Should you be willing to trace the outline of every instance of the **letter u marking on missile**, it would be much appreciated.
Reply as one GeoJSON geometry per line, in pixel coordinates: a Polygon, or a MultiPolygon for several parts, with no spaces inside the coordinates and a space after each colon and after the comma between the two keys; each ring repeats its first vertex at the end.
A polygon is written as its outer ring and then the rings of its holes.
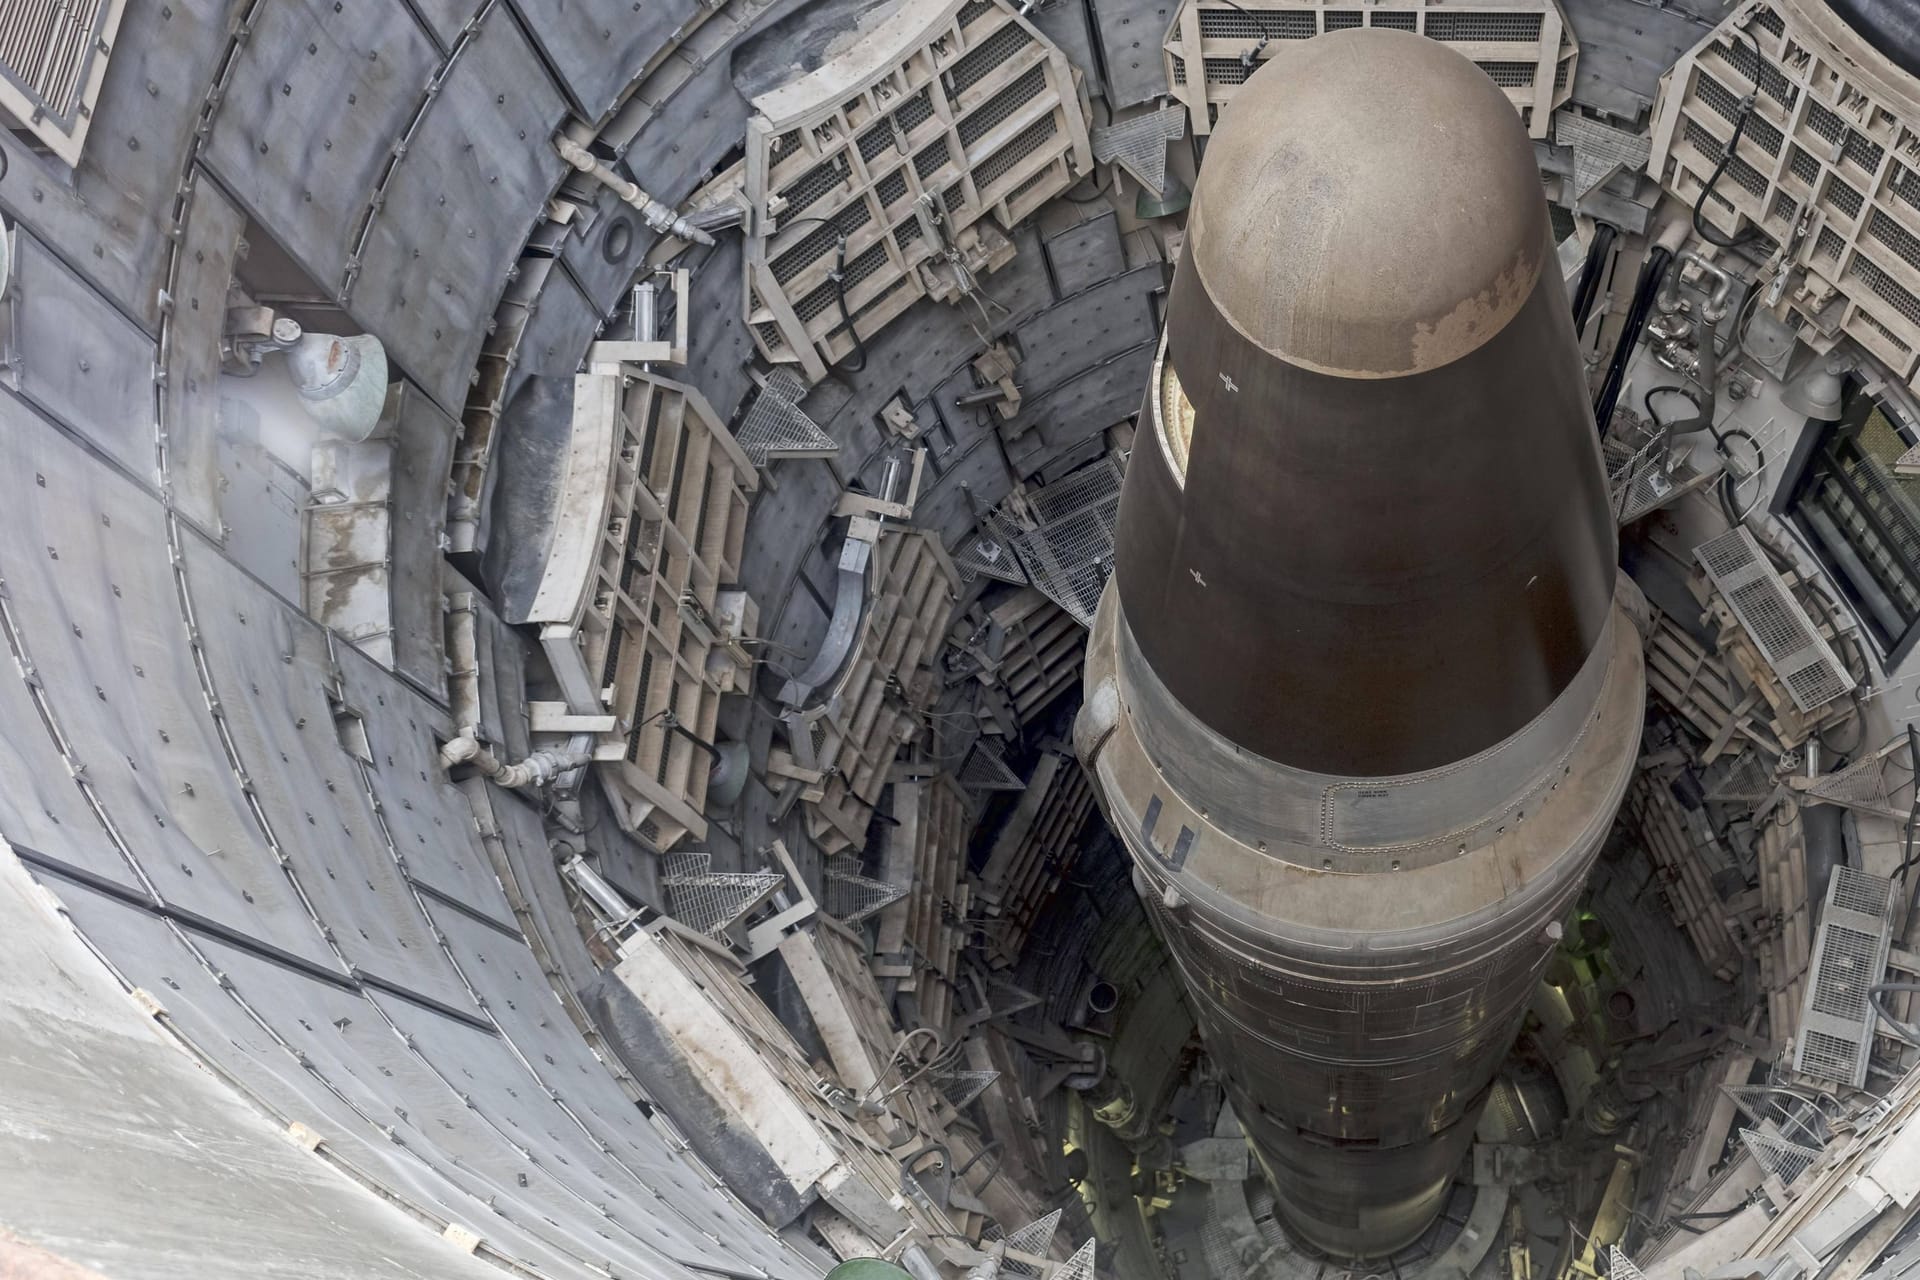
{"type": "Polygon", "coordinates": [[[1192,829],[1183,824],[1180,829],[1170,853],[1162,851],[1152,838],[1163,808],[1162,800],[1156,795],[1151,797],[1143,815],[1140,828],[1141,839],[1157,861],[1172,870],[1179,871],[1183,867],[1191,848],[1195,835],[1192,829]]]}

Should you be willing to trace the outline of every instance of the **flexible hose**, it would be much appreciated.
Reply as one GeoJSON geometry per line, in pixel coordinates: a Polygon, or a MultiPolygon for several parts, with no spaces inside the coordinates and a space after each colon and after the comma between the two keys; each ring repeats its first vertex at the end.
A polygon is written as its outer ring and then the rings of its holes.
{"type": "Polygon", "coordinates": [[[1703,208],[1725,171],[1735,159],[1737,149],[1756,106],[1767,64],[1761,54],[1757,39],[1750,30],[1742,32],[1752,46],[1755,62],[1754,76],[1755,92],[1741,99],[1737,109],[1733,133],[1721,157],[1704,185],[1692,209],[1692,228],[1695,234],[1709,243],[1722,248],[1736,247],[1752,240],[1758,235],[1758,227],[1750,225],[1747,229],[1732,236],[1724,236],[1703,219],[1703,208]]]}
{"type": "Polygon", "coordinates": [[[1647,322],[1661,284],[1674,258],[1673,252],[1657,244],[1650,252],[1639,276],[1627,318],[1609,363],[1605,379],[1594,407],[1597,430],[1604,440],[1625,379],[1626,368],[1647,322]]]}
{"type": "Polygon", "coordinates": [[[1573,298],[1572,309],[1576,335],[1584,332],[1592,307],[1598,296],[1601,277],[1616,237],[1616,229],[1609,224],[1600,223],[1596,228],[1573,298]]]}

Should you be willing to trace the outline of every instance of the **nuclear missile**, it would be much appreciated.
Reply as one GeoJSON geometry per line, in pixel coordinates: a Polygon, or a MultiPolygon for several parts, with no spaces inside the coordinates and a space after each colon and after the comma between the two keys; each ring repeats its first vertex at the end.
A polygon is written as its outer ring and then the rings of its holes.
{"type": "Polygon", "coordinates": [[[1469,1148],[1476,1121],[1631,777],[1645,698],[1640,638],[1615,602],[1616,540],[1592,412],[1531,143],[1510,101],[1471,60],[1415,34],[1358,28],[1280,47],[1223,110],[1204,157],[1117,516],[1115,564],[1093,624],[1075,748],[1133,862],[1133,879],[1188,991],[1204,1042],[1289,1230],[1306,1245],[1346,1257],[1382,1257],[1416,1240],[1438,1215],[1469,1148]]]}

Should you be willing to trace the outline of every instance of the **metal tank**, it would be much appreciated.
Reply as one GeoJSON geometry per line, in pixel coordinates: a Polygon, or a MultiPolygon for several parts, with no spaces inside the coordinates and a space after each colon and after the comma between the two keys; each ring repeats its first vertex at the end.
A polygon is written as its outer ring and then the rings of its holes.
{"type": "Polygon", "coordinates": [[[1196,190],[1163,341],[1120,504],[1115,569],[1094,622],[1076,747],[1135,863],[1134,880],[1183,975],[1207,1045],[1289,1225],[1310,1244],[1346,1256],[1379,1256],[1408,1244],[1431,1223],[1468,1148],[1476,1119],[1629,779],[1639,739],[1644,683],[1639,637],[1614,604],[1615,538],[1592,415],[1531,145],[1507,97],[1468,59],[1413,34],[1362,28],[1286,46],[1247,80],[1213,132],[1196,190]]]}

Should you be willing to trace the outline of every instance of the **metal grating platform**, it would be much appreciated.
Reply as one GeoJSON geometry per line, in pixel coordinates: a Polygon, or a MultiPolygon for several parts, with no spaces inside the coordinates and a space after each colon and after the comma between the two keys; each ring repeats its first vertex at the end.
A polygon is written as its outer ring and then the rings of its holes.
{"type": "Polygon", "coordinates": [[[674,917],[690,928],[716,937],[762,904],[784,883],[784,876],[774,872],[740,873],[718,873],[711,870],[711,855],[703,851],[667,855],[662,861],[662,879],[674,917]]]}
{"type": "Polygon", "coordinates": [[[959,771],[958,779],[962,786],[973,790],[990,791],[1016,791],[1024,789],[1026,784],[1006,763],[999,751],[977,743],[959,771]]]}
{"type": "Polygon", "coordinates": [[[1843,866],[1835,868],[1830,879],[1825,911],[1814,943],[1793,1066],[1798,1073],[1861,1087],[1866,1081],[1875,1017],[1869,998],[1869,989],[1884,979],[1890,942],[1892,881],[1843,866]]]}
{"type": "Polygon", "coordinates": [[[861,864],[857,858],[842,855],[827,859],[823,880],[823,906],[829,914],[850,925],[859,923],[907,895],[909,888],[876,880],[861,874],[861,864]]]}
{"type": "Polygon", "coordinates": [[[1607,1273],[1609,1280],[1645,1280],[1644,1273],[1619,1246],[1615,1245],[1608,1248],[1608,1269],[1607,1273]]]}
{"type": "Polygon", "coordinates": [[[1186,112],[1178,107],[1168,107],[1101,128],[1094,128],[1089,135],[1094,156],[1099,163],[1116,163],[1156,196],[1164,195],[1168,144],[1185,135],[1186,112]]]}
{"type": "Polygon", "coordinates": [[[1119,464],[1112,457],[1103,457],[1060,480],[1027,495],[1038,524],[1015,535],[1014,546],[1033,583],[1083,625],[1090,625],[1112,566],[1114,524],[1118,509],[1122,475],[1119,464]]]}
{"type": "Polygon", "coordinates": [[[1068,1261],[1053,1273],[1052,1280],[1094,1280],[1096,1241],[1088,1238],[1079,1248],[1068,1261]]]}
{"type": "Polygon", "coordinates": [[[756,467],[778,458],[831,457],[841,448],[813,419],[798,407],[808,388],[803,378],[788,366],[773,369],[744,416],[735,435],[736,441],[756,467]]]}
{"type": "MultiPolygon", "coordinates": [[[[939,1074],[937,1081],[942,1094],[956,1110],[963,1109],[975,1100],[1001,1076],[998,1070],[954,1070],[939,1074]]],[[[1009,1244],[1026,1252],[1043,1252],[1047,1242],[1051,1239],[1053,1226],[1057,1221],[1057,1211],[1052,1219],[1043,1219],[1008,1237],[1009,1244]],[[1042,1226],[1046,1228],[1036,1248],[1015,1242],[1023,1233],[1034,1231],[1042,1226]]]]}
{"type": "Polygon", "coordinates": [[[1856,683],[1837,658],[1746,529],[1738,527],[1695,548],[1695,556],[1752,641],[1802,711],[1815,711],[1852,690],[1856,683]]]}
{"type": "Polygon", "coordinates": [[[1819,1158],[1821,1150],[1789,1142],[1784,1139],[1749,1128],[1740,1130],[1741,1141],[1763,1169],[1779,1179],[1783,1185],[1790,1185],[1819,1158]]]}
{"type": "Polygon", "coordinates": [[[1012,548],[1012,537],[997,517],[989,514],[975,531],[969,534],[952,555],[953,562],[965,581],[971,582],[978,577],[983,576],[1018,585],[1028,583],[1028,578],[1012,548]]]}
{"type": "Polygon", "coordinates": [[[1757,804],[1771,798],[1779,789],[1779,783],[1759,752],[1749,750],[1727,760],[1709,773],[1704,790],[1705,799],[1719,803],[1757,804]]]}
{"type": "Polygon", "coordinates": [[[1818,777],[1806,784],[1805,793],[1808,797],[1853,810],[1904,822],[1909,815],[1919,761],[1915,758],[1912,738],[1904,732],[1895,741],[1836,772],[1818,777]]]}

